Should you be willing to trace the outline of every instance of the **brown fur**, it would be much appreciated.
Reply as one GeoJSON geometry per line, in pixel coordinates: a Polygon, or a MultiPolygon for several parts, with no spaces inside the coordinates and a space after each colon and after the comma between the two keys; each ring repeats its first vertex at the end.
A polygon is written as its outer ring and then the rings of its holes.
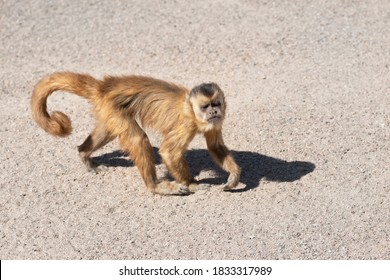
{"type": "Polygon", "coordinates": [[[47,110],[47,99],[50,94],[58,90],[68,91],[85,98],[92,104],[97,121],[96,127],[83,143],[78,148],[81,158],[88,168],[96,171],[97,165],[89,158],[93,152],[118,137],[122,147],[130,156],[139,170],[147,188],[153,193],[164,194],[184,194],[209,186],[204,184],[197,184],[192,176],[184,157],[185,152],[189,144],[197,133],[204,133],[208,148],[213,159],[217,164],[230,173],[228,181],[223,189],[230,189],[236,187],[239,181],[240,171],[231,154],[223,142],[221,129],[226,107],[224,95],[220,88],[214,83],[200,85],[189,91],[183,87],[154,78],[139,76],[113,77],[108,76],[101,80],[97,80],[88,75],[66,72],[53,74],[41,80],[35,87],[31,101],[34,120],[47,132],[53,135],[63,137],[68,136],[72,130],[70,119],[64,114],[60,112],[53,112],[50,116],[47,110]],[[174,182],[163,181],[159,182],[156,175],[153,150],[144,129],[149,127],[157,130],[163,137],[160,149],[160,154],[170,173],[175,178],[174,182]]]}

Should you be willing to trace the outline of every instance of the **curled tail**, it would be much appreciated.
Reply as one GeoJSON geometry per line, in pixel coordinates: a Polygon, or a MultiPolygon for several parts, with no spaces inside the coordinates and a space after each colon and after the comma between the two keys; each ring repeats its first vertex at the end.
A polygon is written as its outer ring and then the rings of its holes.
{"type": "Polygon", "coordinates": [[[61,112],[55,111],[50,114],[47,111],[47,99],[50,94],[58,90],[67,91],[92,101],[99,97],[99,92],[100,82],[92,77],[88,75],[66,72],[58,72],[60,73],[55,73],[46,77],[36,84],[31,100],[33,117],[37,124],[48,133],[56,136],[65,137],[71,134],[72,129],[71,122],[68,116],[61,112]]]}

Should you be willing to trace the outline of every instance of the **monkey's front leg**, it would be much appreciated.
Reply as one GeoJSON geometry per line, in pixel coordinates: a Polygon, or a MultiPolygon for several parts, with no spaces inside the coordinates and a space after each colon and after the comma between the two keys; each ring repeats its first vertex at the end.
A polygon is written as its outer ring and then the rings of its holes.
{"type": "Polygon", "coordinates": [[[221,168],[230,173],[228,180],[226,184],[224,184],[224,190],[229,190],[236,187],[238,184],[240,179],[241,171],[240,167],[236,163],[231,153],[225,145],[222,137],[222,133],[219,129],[218,131],[211,131],[205,133],[206,140],[209,152],[212,158],[221,168]]]}
{"type": "Polygon", "coordinates": [[[228,182],[223,185],[223,190],[229,190],[235,188],[238,184],[240,179],[241,171],[241,170],[236,163],[233,158],[230,152],[221,156],[222,155],[215,151],[218,150],[220,151],[224,149],[221,147],[216,147],[215,146],[216,150],[210,150],[210,152],[216,163],[220,163],[218,164],[226,171],[230,173],[230,174],[227,181],[228,182]]]}

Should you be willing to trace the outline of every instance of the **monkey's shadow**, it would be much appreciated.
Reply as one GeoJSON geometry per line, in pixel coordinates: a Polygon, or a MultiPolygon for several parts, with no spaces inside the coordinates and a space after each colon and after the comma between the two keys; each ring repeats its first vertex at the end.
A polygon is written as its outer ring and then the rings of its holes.
{"type": "MultiPolygon", "coordinates": [[[[280,159],[274,158],[253,152],[237,151],[232,151],[233,156],[240,167],[242,171],[240,181],[241,183],[245,184],[245,188],[232,190],[232,192],[244,192],[258,187],[262,178],[270,181],[283,182],[292,182],[298,180],[302,177],[314,171],[315,164],[303,161],[287,161],[280,159]]],[[[197,176],[201,171],[208,170],[214,171],[215,177],[199,180],[203,183],[218,185],[225,183],[227,180],[228,174],[213,163],[207,150],[201,149],[187,151],[186,157],[193,175],[197,176]]],[[[133,162],[128,159],[127,154],[119,150],[92,158],[99,164],[115,167],[128,167],[133,166],[133,162]]],[[[158,149],[154,147],[154,152],[156,160],[156,164],[161,164],[161,158],[158,153],[158,149]]]]}

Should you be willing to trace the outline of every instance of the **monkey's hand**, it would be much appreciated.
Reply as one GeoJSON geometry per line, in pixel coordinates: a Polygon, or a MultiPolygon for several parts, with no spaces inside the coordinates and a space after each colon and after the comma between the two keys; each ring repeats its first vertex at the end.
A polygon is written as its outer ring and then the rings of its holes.
{"type": "Polygon", "coordinates": [[[237,173],[230,173],[227,183],[226,182],[223,186],[223,190],[225,191],[228,191],[234,188],[238,185],[240,177],[240,172],[235,172],[237,173]]]}

